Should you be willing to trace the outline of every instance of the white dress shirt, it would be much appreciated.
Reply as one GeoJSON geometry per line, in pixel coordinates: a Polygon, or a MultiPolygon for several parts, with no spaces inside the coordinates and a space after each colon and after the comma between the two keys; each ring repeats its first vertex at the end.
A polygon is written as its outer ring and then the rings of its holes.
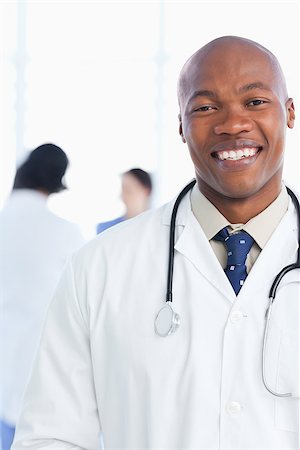
{"type": "Polygon", "coordinates": [[[245,224],[231,224],[218,210],[199,190],[196,183],[191,193],[191,200],[192,210],[203,230],[209,242],[221,265],[225,269],[227,262],[227,254],[225,244],[212,238],[224,227],[228,227],[229,234],[233,233],[239,230],[244,230],[255,240],[247,257],[246,262],[247,272],[249,273],[253,265],[257,259],[261,251],[265,246],[276,228],[282,219],[288,208],[289,198],[286,187],[282,184],[282,189],[278,197],[264,210],[256,216],[252,218],[245,224]]]}

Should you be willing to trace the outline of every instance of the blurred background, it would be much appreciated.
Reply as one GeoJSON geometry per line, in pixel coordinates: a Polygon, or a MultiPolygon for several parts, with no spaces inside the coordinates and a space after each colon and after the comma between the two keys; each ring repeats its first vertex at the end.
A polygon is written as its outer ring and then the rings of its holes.
{"type": "MultiPolygon", "coordinates": [[[[178,136],[176,85],[179,72],[186,59],[202,45],[219,36],[233,34],[253,39],[264,45],[278,57],[286,76],[290,96],[294,97],[297,111],[299,100],[299,3],[284,1],[247,2],[201,1],[5,1],[0,1],[1,33],[1,82],[0,209],[10,192],[16,167],[24,160],[30,150],[45,142],[52,142],[64,149],[72,163],[65,181],[70,189],[57,196],[51,196],[49,206],[56,214],[79,224],[86,239],[95,235],[95,223],[121,215],[123,207],[120,197],[120,174],[132,167],[140,167],[152,173],[154,182],[153,206],[167,202],[194,174],[186,147],[178,136]]],[[[299,125],[295,129],[287,131],[287,149],[285,171],[285,179],[299,191],[299,125]]]]}

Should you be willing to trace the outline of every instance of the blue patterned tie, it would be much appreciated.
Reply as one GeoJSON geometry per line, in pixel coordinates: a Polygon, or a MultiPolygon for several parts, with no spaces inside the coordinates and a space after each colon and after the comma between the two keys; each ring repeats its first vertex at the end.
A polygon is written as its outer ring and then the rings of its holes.
{"type": "Polygon", "coordinates": [[[245,264],[247,256],[254,242],[253,238],[245,231],[239,231],[233,234],[229,234],[227,228],[225,227],[216,234],[213,239],[223,242],[225,244],[227,251],[227,265],[224,270],[236,294],[238,294],[247,276],[246,266],[245,264]]]}

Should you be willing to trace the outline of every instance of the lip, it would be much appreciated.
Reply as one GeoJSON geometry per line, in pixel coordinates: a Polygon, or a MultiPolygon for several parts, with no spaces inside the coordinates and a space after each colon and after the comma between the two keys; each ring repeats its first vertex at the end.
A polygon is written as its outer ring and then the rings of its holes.
{"type": "Polygon", "coordinates": [[[253,165],[263,149],[263,145],[262,145],[256,141],[247,139],[241,139],[237,140],[224,141],[213,146],[211,150],[211,155],[214,159],[214,160],[222,170],[231,171],[238,171],[248,169],[252,165],[253,165]],[[221,151],[226,151],[243,149],[245,148],[251,148],[258,149],[255,155],[247,157],[237,160],[222,160],[216,157],[214,154],[221,151]]]}
{"type": "Polygon", "coordinates": [[[263,145],[260,143],[256,141],[247,139],[239,139],[237,140],[229,140],[221,142],[213,146],[210,153],[212,157],[214,157],[213,155],[218,152],[223,151],[237,150],[247,148],[257,148],[261,150],[263,149],[263,145]]]}

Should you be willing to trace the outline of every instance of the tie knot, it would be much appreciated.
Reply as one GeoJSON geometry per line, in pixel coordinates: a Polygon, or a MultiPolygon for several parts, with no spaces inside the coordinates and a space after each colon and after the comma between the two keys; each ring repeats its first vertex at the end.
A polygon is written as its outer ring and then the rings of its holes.
{"type": "Polygon", "coordinates": [[[227,250],[227,254],[228,258],[227,265],[244,265],[248,254],[254,242],[253,238],[245,231],[242,230],[232,234],[229,234],[226,226],[218,232],[213,239],[224,242],[227,250]]]}

